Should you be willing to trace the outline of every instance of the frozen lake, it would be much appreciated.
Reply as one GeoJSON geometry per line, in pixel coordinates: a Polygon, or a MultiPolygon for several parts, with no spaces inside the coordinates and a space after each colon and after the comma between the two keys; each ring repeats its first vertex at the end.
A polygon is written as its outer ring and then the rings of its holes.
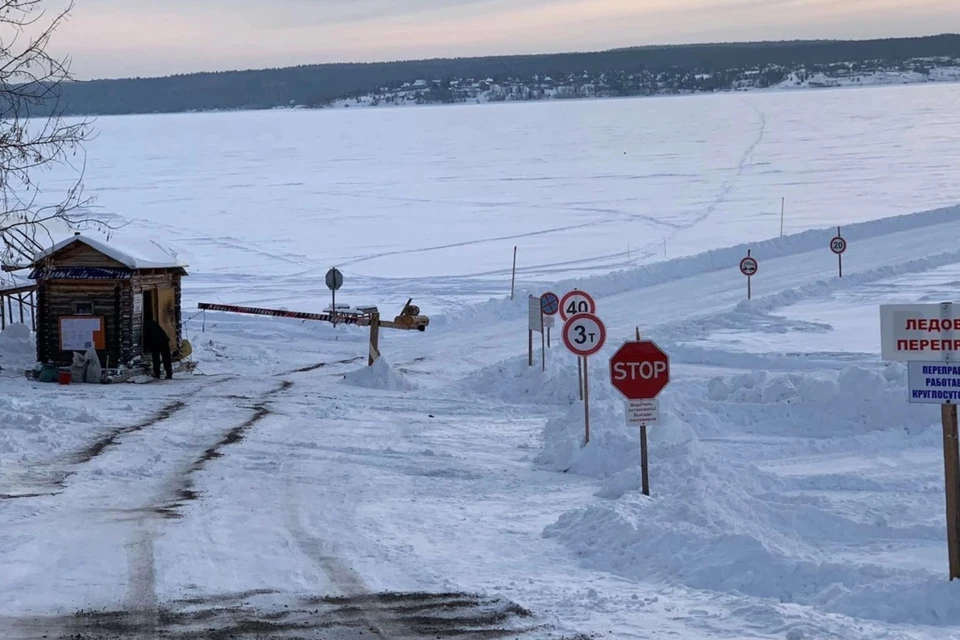
{"type": "Polygon", "coordinates": [[[392,303],[412,295],[436,308],[507,293],[513,246],[518,246],[519,282],[532,283],[613,270],[633,264],[779,235],[781,198],[786,198],[785,232],[867,220],[960,202],[960,112],[960,84],[883,88],[749,93],[708,96],[437,107],[99,117],[97,139],[88,144],[86,187],[102,212],[124,217],[138,227],[119,234],[147,235],[180,248],[191,264],[190,294],[227,301],[316,307],[327,299],[321,275],[335,264],[348,275],[347,290],[371,302],[392,303]]]}

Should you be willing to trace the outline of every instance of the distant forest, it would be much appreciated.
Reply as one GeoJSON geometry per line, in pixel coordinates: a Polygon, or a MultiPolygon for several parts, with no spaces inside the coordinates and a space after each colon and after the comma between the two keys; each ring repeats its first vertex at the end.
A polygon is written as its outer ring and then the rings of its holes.
{"type": "Polygon", "coordinates": [[[290,106],[321,107],[337,99],[360,95],[408,82],[476,78],[502,82],[511,78],[526,79],[542,75],[559,77],[576,74],[663,72],[705,74],[737,69],[781,67],[808,69],[839,62],[861,63],[875,60],[890,64],[918,58],[960,57],[960,35],[949,34],[927,37],[848,41],[797,41],[638,47],[600,52],[443,59],[373,63],[336,63],[258,70],[200,73],[163,77],[69,82],[61,87],[60,106],[66,115],[96,115],[251,109],[265,109],[290,106]]]}

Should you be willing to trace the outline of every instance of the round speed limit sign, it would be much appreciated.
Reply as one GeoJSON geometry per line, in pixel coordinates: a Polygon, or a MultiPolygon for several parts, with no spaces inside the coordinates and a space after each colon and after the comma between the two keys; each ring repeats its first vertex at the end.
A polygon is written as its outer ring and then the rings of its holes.
{"type": "Polygon", "coordinates": [[[602,321],[595,315],[588,313],[573,315],[565,324],[563,330],[563,341],[570,351],[579,356],[589,356],[595,354],[603,347],[606,337],[606,330],[602,321]]]}
{"type": "Polygon", "coordinates": [[[596,313],[596,304],[594,300],[590,295],[583,291],[577,290],[573,290],[564,295],[560,302],[560,311],[561,318],[565,321],[576,315],[586,313],[592,314],[596,313]]]}
{"type": "Polygon", "coordinates": [[[836,254],[839,255],[843,254],[847,248],[847,243],[845,239],[840,236],[836,236],[831,240],[830,245],[831,251],[836,254]]]}

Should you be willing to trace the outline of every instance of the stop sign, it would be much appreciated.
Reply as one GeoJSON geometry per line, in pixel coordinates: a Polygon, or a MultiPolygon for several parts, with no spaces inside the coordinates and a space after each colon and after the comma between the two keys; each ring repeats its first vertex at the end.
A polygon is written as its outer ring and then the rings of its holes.
{"type": "Polygon", "coordinates": [[[614,387],[630,400],[654,399],[669,382],[669,358],[653,341],[632,341],[625,343],[610,359],[611,381],[614,387]]]}

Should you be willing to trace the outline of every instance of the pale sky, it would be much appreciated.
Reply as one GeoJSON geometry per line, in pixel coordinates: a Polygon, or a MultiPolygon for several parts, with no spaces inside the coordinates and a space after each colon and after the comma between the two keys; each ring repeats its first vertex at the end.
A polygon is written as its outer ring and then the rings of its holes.
{"type": "MultiPolygon", "coordinates": [[[[729,41],[833,38],[840,39],[927,35],[960,31],[959,0],[78,0],[70,19],[54,37],[52,50],[72,56],[72,69],[78,78],[149,76],[198,71],[272,67],[315,63],[597,50],[637,45],[729,41]]],[[[49,0],[51,10],[64,0],[49,0]]]]}

